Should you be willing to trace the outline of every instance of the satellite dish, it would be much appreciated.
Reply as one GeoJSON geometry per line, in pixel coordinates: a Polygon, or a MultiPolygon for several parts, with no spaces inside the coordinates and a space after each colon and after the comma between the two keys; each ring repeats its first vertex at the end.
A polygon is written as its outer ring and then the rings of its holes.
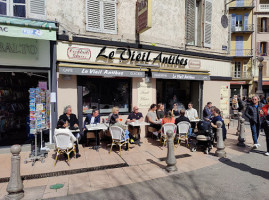
{"type": "Polygon", "coordinates": [[[222,15],[221,19],[221,23],[223,27],[223,28],[227,28],[228,26],[228,17],[226,15],[222,15]]]}

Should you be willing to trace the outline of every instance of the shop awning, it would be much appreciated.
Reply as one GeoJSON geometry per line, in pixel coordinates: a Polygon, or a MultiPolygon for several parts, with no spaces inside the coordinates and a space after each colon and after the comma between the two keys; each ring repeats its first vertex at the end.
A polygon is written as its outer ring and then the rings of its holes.
{"type": "Polygon", "coordinates": [[[56,40],[56,32],[58,28],[55,23],[55,22],[42,21],[38,20],[34,20],[22,18],[11,17],[1,16],[0,19],[0,36],[28,38],[47,40],[56,40]]]}
{"type": "Polygon", "coordinates": [[[209,81],[210,80],[210,76],[208,74],[204,73],[190,73],[192,72],[186,73],[180,73],[176,72],[174,73],[156,72],[152,72],[152,78],[166,79],[170,79],[187,80],[205,81],[209,81]]]}
{"type": "Polygon", "coordinates": [[[141,77],[141,78],[145,77],[145,70],[141,70],[132,68],[116,67],[101,66],[89,65],[70,64],[64,63],[60,63],[58,64],[59,68],[59,73],[61,74],[70,75],[74,75],[93,76],[112,77],[141,77]]]}

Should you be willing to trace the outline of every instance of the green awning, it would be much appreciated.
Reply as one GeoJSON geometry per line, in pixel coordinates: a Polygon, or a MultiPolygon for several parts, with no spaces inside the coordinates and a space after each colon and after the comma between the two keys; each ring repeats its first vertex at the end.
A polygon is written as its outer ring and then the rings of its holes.
{"type": "Polygon", "coordinates": [[[26,27],[36,28],[52,30],[57,30],[58,28],[54,22],[42,21],[36,20],[32,20],[23,18],[19,18],[11,17],[1,16],[0,19],[0,24],[9,25],[19,26],[26,27]]]}

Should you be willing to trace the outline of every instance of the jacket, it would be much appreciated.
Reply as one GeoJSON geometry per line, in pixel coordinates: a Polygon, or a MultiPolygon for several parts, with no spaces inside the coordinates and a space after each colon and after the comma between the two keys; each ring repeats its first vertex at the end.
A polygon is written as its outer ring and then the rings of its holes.
{"type": "MultiPolygon", "coordinates": [[[[84,122],[84,128],[85,126],[86,125],[87,125],[91,123],[92,115],[93,114],[87,114],[86,118],[84,122]]],[[[100,123],[100,116],[99,114],[96,118],[95,116],[94,123],[95,124],[100,123]]]]}
{"type": "Polygon", "coordinates": [[[258,105],[257,110],[253,103],[251,104],[247,107],[245,112],[245,116],[249,119],[250,123],[261,123],[261,121],[259,111],[261,110],[262,106],[261,102],[260,104],[259,102],[258,105]]]}
{"type": "Polygon", "coordinates": [[[64,114],[60,116],[59,119],[60,120],[68,121],[68,122],[70,126],[70,128],[74,127],[74,124],[78,124],[79,125],[78,119],[77,118],[75,114],[71,114],[70,117],[70,119],[68,118],[66,114],[64,114]]]}
{"type": "MultiPolygon", "coordinates": [[[[222,118],[220,118],[222,117],[218,115],[218,116],[213,117],[212,122],[212,123],[216,125],[217,121],[221,121],[222,122],[222,126],[221,129],[222,127],[223,140],[227,139],[226,138],[227,128],[226,130],[225,124],[222,118]]],[[[214,129],[213,127],[213,131],[215,134],[217,129],[215,127],[214,129]]]]}
{"type": "Polygon", "coordinates": [[[206,120],[210,120],[211,116],[211,112],[210,109],[206,106],[205,105],[203,112],[203,119],[206,120]]]}
{"type": "Polygon", "coordinates": [[[269,105],[267,104],[262,107],[262,111],[264,112],[264,116],[267,116],[268,114],[269,105]]]}

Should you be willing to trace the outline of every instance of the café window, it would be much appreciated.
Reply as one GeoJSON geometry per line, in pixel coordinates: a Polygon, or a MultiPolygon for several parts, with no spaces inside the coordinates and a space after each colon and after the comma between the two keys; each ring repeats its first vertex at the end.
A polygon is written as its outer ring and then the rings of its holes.
{"type": "Polygon", "coordinates": [[[85,77],[81,77],[81,81],[83,93],[83,114],[87,114],[92,112],[92,109],[98,109],[101,114],[107,114],[111,113],[113,107],[118,105],[120,113],[129,112],[131,107],[130,103],[131,95],[131,78],[101,78],[85,77]]]}

